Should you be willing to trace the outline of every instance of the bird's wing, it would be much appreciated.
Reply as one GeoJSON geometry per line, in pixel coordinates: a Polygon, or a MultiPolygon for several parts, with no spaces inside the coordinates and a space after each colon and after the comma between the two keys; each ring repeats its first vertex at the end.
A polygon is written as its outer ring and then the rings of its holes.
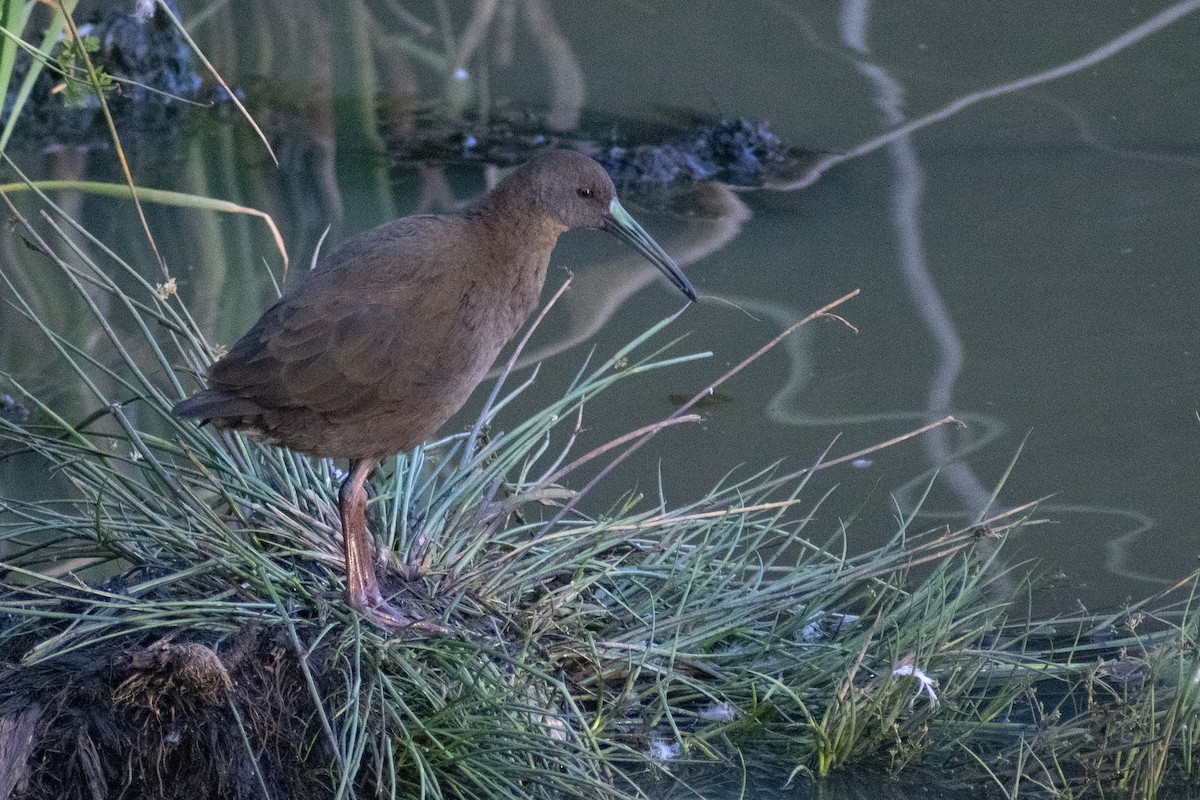
{"type": "Polygon", "coordinates": [[[311,292],[279,301],[212,369],[210,375],[212,388],[251,401],[265,410],[303,408],[353,421],[356,409],[374,406],[396,391],[395,381],[406,352],[413,347],[412,331],[417,323],[401,304],[370,297],[313,297],[311,292]]]}
{"type": "Polygon", "coordinates": [[[462,250],[430,245],[443,239],[430,233],[438,227],[462,229],[463,219],[451,216],[406,217],[350,240],[332,254],[298,287],[272,306],[248,333],[209,371],[211,388],[255,403],[266,411],[304,408],[348,421],[374,413],[397,398],[408,396],[427,376],[426,365],[441,342],[439,331],[452,322],[466,269],[462,262],[462,250]]]}

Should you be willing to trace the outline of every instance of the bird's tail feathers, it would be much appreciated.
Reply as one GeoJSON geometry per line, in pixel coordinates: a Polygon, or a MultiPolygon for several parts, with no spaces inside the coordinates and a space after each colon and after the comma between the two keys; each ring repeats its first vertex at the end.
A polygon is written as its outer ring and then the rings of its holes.
{"type": "Polygon", "coordinates": [[[199,419],[204,421],[240,418],[256,416],[262,412],[261,407],[253,401],[217,390],[205,390],[183,400],[176,404],[172,410],[174,415],[182,418],[199,419]]]}

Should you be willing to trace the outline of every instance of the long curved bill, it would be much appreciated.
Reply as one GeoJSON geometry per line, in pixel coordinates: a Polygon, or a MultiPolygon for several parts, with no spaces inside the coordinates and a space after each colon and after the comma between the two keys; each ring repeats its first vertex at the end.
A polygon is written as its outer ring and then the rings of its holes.
{"type": "Polygon", "coordinates": [[[662,248],[633,218],[620,204],[618,200],[614,197],[610,204],[608,213],[605,217],[604,229],[632,246],[666,275],[668,279],[686,295],[690,301],[695,302],[697,297],[692,284],[673,260],[662,248]]]}

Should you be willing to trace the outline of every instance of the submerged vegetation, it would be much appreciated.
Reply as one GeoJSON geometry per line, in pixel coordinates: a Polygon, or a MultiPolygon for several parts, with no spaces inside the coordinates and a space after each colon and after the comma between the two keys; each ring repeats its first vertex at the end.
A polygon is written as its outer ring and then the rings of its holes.
{"type": "MultiPolygon", "coordinates": [[[[1028,580],[999,559],[1004,538],[1038,522],[1035,503],[986,515],[959,529],[921,529],[919,509],[898,512],[893,540],[877,550],[852,554],[846,526],[821,514],[825,493],[813,476],[856,457],[815,454],[809,466],[736,469],[700,499],[672,506],[662,485],[648,499],[634,490],[605,510],[587,495],[597,478],[628,487],[647,479],[617,469],[626,454],[666,428],[696,420],[687,409],[723,381],[720,377],[669,417],[582,452],[584,422],[628,382],[659,368],[705,370],[702,354],[680,353],[669,318],[614,352],[595,355],[562,387],[505,374],[473,428],[390,461],[375,482],[370,524],[399,600],[450,630],[446,636],[383,635],[343,604],[336,466],[174,419],[169,413],[216,351],[172,280],[153,281],[41,193],[36,217],[6,206],[26,249],[0,267],[9,314],[20,315],[73,377],[84,411],[8,372],[0,373],[0,453],[53,476],[56,496],[0,504],[0,798],[220,798],[640,796],[665,785],[699,791],[694,765],[717,763],[741,780],[762,752],[790,780],[812,780],[856,768],[953,787],[990,786],[1007,796],[1121,787],[1152,795],[1165,784],[1194,782],[1200,682],[1194,578],[1117,614],[1028,619],[1028,580]],[[46,271],[66,280],[92,323],[88,336],[56,324],[36,293],[46,271]],[[510,400],[535,387],[553,401],[527,418],[513,419],[510,400]]],[[[830,315],[839,299],[800,323],[830,315]]]]}

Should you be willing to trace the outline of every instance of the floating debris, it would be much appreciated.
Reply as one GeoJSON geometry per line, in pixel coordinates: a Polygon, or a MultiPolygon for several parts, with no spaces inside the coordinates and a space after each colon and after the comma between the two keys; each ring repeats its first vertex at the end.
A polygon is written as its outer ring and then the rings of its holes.
{"type": "Polygon", "coordinates": [[[175,278],[171,277],[164,283],[155,285],[155,292],[160,301],[165,301],[177,295],[178,291],[177,283],[175,278]]]}
{"type": "Polygon", "coordinates": [[[930,707],[934,708],[940,703],[935,690],[938,684],[938,680],[931,676],[915,665],[915,657],[910,654],[894,664],[891,673],[896,676],[914,676],[918,682],[918,688],[909,702],[910,710],[916,701],[924,694],[928,695],[930,707]]]}
{"type": "Polygon", "coordinates": [[[732,704],[727,701],[723,701],[707,707],[700,710],[699,715],[701,719],[713,721],[731,721],[735,719],[739,716],[739,712],[732,704]]]}
{"type": "Polygon", "coordinates": [[[10,394],[4,394],[0,396],[0,417],[7,421],[21,425],[25,424],[29,420],[30,414],[29,409],[24,405],[16,400],[10,394]]]}
{"type": "Polygon", "coordinates": [[[660,737],[656,733],[652,738],[650,744],[649,754],[651,758],[657,761],[668,761],[678,759],[682,751],[682,747],[680,743],[660,737]]]}
{"type": "Polygon", "coordinates": [[[590,114],[583,119],[580,129],[569,133],[552,132],[537,114],[527,111],[496,111],[485,122],[446,119],[430,108],[418,113],[415,124],[394,135],[385,134],[390,154],[397,163],[451,163],[480,162],[505,166],[519,164],[535,152],[550,147],[566,147],[586,153],[601,162],[619,189],[658,203],[687,192],[698,181],[715,180],[742,188],[753,188],[791,182],[811,169],[819,154],[790,146],[772,131],[769,121],[744,117],[716,118],[691,114],[659,123],[590,114]]]}
{"type": "Polygon", "coordinates": [[[788,159],[789,150],[765,121],[738,117],[732,119],[696,120],[692,128],[664,143],[630,146],[612,145],[596,155],[619,187],[647,185],[661,186],[715,179],[738,186],[756,187],[764,184],[769,173],[788,159]]]}
{"type": "Polygon", "coordinates": [[[818,611],[808,618],[799,632],[798,637],[801,642],[812,644],[829,641],[835,638],[845,627],[858,621],[859,615],[818,611]]]}

